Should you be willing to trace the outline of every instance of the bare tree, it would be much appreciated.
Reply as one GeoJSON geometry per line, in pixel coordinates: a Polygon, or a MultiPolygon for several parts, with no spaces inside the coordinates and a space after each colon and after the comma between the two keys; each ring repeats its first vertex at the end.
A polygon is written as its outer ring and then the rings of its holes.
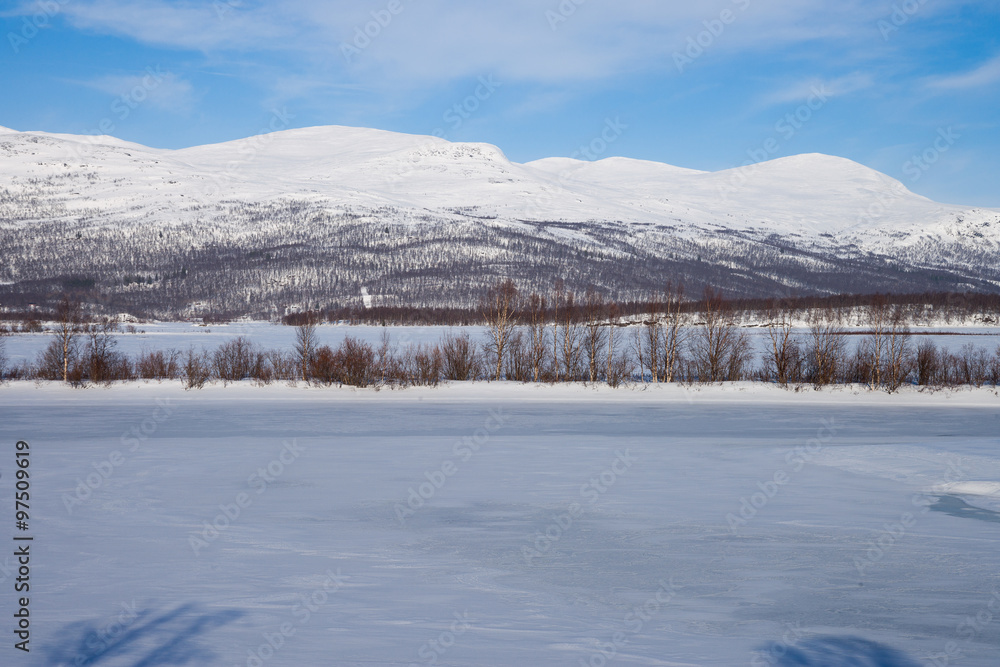
{"type": "Polygon", "coordinates": [[[525,318],[528,330],[527,354],[534,382],[538,382],[541,376],[547,351],[546,320],[546,301],[545,297],[533,292],[527,302],[527,310],[525,318]]]}
{"type": "Polygon", "coordinates": [[[639,327],[633,330],[633,344],[640,373],[644,378],[647,368],[653,382],[660,383],[660,350],[663,339],[662,304],[658,295],[649,301],[647,312],[639,327]]]}
{"type": "Polygon", "coordinates": [[[662,360],[663,376],[664,381],[668,383],[673,382],[677,367],[680,360],[681,351],[686,339],[685,318],[682,312],[683,285],[679,284],[675,287],[669,281],[665,290],[664,308],[665,314],[663,338],[664,347],[662,360]]]}
{"type": "Polygon", "coordinates": [[[810,366],[810,379],[817,386],[827,385],[837,381],[844,361],[845,336],[843,330],[829,311],[825,314],[814,312],[810,317],[810,347],[808,355],[810,366]]]}
{"type": "Polygon", "coordinates": [[[488,343],[487,348],[493,356],[496,362],[494,379],[500,381],[503,377],[503,367],[506,350],[517,323],[518,299],[518,289],[512,280],[508,279],[493,285],[482,300],[480,306],[480,310],[487,324],[488,343]]]}
{"type": "Polygon", "coordinates": [[[579,374],[581,346],[579,317],[572,292],[566,292],[562,317],[562,334],[561,347],[563,370],[564,380],[571,381],[577,378],[579,374]]]}
{"type": "Polygon", "coordinates": [[[749,356],[750,345],[746,335],[735,323],[731,309],[720,293],[709,287],[705,291],[702,308],[703,327],[696,336],[693,347],[694,360],[700,382],[716,382],[742,379],[749,356]]]}
{"type": "Polygon", "coordinates": [[[617,387],[630,376],[634,368],[629,355],[618,351],[619,330],[621,323],[621,311],[616,303],[612,302],[608,306],[607,358],[606,363],[606,376],[608,384],[613,387],[617,387]]]}
{"type": "Polygon", "coordinates": [[[225,383],[234,382],[262,376],[261,367],[265,360],[264,355],[250,339],[244,336],[238,336],[220,345],[212,355],[212,364],[216,377],[225,383]]]}
{"type": "Polygon", "coordinates": [[[56,315],[56,349],[59,353],[61,367],[62,379],[65,383],[69,381],[70,364],[76,356],[77,350],[77,338],[81,334],[83,319],[79,303],[65,295],[57,306],[56,315]]]}
{"type": "Polygon", "coordinates": [[[557,279],[555,284],[552,305],[553,310],[552,365],[554,381],[558,382],[560,378],[559,339],[559,326],[561,314],[561,310],[564,306],[565,296],[563,279],[557,279]]]}
{"type": "Polygon", "coordinates": [[[885,353],[886,331],[889,325],[890,316],[888,300],[884,295],[874,295],[865,310],[865,322],[870,328],[871,332],[868,339],[864,342],[863,353],[866,359],[869,376],[868,381],[869,387],[873,389],[881,385],[885,353]]]}
{"type": "Polygon", "coordinates": [[[108,383],[116,379],[125,379],[122,366],[128,364],[127,360],[123,358],[114,351],[117,343],[113,334],[119,330],[117,321],[107,317],[102,317],[99,321],[83,328],[89,338],[84,361],[89,379],[96,383],[108,383]]]}
{"type": "Polygon", "coordinates": [[[584,310],[585,325],[584,342],[584,348],[588,364],[589,375],[591,383],[596,383],[602,371],[601,363],[604,352],[604,344],[607,337],[606,314],[606,308],[603,296],[591,288],[586,291],[584,310]]]}
{"type": "Polygon", "coordinates": [[[211,361],[207,353],[203,350],[199,353],[192,347],[188,351],[184,360],[182,371],[186,389],[202,389],[211,376],[211,361]]]}
{"type": "Polygon", "coordinates": [[[917,348],[916,355],[916,362],[917,384],[923,386],[937,384],[939,381],[941,365],[940,355],[936,345],[930,340],[923,340],[917,348]]]}
{"type": "Polygon", "coordinates": [[[469,334],[465,332],[456,335],[449,332],[445,336],[441,346],[443,357],[443,375],[446,380],[467,381],[476,379],[479,374],[479,356],[469,334]]]}
{"type": "Polygon", "coordinates": [[[910,341],[911,335],[905,312],[901,306],[895,306],[889,319],[889,326],[885,348],[886,354],[884,380],[887,389],[892,392],[901,386],[909,373],[908,367],[910,363],[911,348],[910,341]]]}
{"type": "Polygon", "coordinates": [[[793,335],[793,322],[791,309],[784,305],[772,303],[766,312],[768,337],[769,341],[768,351],[765,355],[765,369],[771,371],[775,380],[780,384],[786,385],[790,382],[797,382],[799,378],[801,365],[799,346],[793,335]]]}
{"type": "Polygon", "coordinates": [[[304,313],[305,318],[300,325],[296,327],[295,342],[295,351],[297,355],[302,380],[308,382],[310,378],[310,367],[312,359],[319,345],[318,341],[317,328],[318,315],[312,311],[304,313]]]}

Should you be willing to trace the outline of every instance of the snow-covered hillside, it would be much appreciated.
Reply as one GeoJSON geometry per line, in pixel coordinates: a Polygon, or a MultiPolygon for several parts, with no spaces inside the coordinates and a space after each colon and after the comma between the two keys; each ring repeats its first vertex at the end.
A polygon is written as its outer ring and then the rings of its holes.
{"type": "Polygon", "coordinates": [[[6,131],[0,150],[0,174],[10,192],[31,192],[38,181],[51,181],[41,193],[65,205],[67,216],[86,211],[109,213],[109,222],[153,221],[167,223],[189,217],[194,206],[213,206],[224,200],[255,202],[286,198],[305,199],[333,210],[352,205],[430,211],[446,217],[458,209],[511,220],[667,224],[693,235],[718,228],[802,236],[817,241],[819,235],[833,235],[837,242],[879,243],[887,237],[930,236],[955,239],[982,225],[982,241],[1000,242],[1000,211],[939,204],[908,191],[900,182],[850,160],[817,154],[801,155],[714,173],[694,171],[653,162],[614,157],[594,162],[555,157],[522,165],[510,162],[499,148],[488,144],[452,143],[443,139],[345,127],[317,127],[278,132],[225,143],[174,151],[153,149],[111,138],[6,131]]]}
{"type": "MultiPolygon", "coordinates": [[[[844,262],[866,262],[866,271],[914,289],[969,287],[998,288],[994,261],[1000,251],[1000,211],[936,203],[907,190],[900,182],[847,159],[813,153],[712,173],[617,157],[591,162],[558,157],[517,165],[494,146],[359,128],[319,127],[283,131],[220,144],[177,150],[154,149],[108,137],[89,137],[0,130],[0,246],[27,261],[0,273],[0,283],[54,278],[30,261],[40,251],[23,235],[70,237],[117,247],[138,235],[157,231],[164,256],[226,244],[251,252],[267,252],[286,236],[282,223],[314,231],[299,246],[314,248],[327,245],[320,237],[348,223],[402,226],[398,233],[420,244],[441,243],[454,256],[438,266],[487,261],[508,267],[517,260],[502,253],[514,243],[555,244],[558,250],[521,249],[521,261],[536,266],[547,263],[525,253],[602,255],[607,261],[676,262],[679,267],[657,266],[656,273],[672,272],[693,281],[733,282],[739,291],[836,290],[844,285],[812,283],[803,273],[847,277],[860,271],[844,262]],[[182,228],[182,240],[164,235],[182,228]]],[[[93,277],[105,267],[79,260],[61,272],[93,277]]],[[[127,259],[120,271],[163,273],[163,267],[127,259]]],[[[283,280],[309,279],[297,268],[289,268],[283,280]]],[[[113,267],[113,259],[94,247],[88,253],[113,267]]],[[[566,267],[584,258],[552,260],[566,267]]],[[[354,291],[367,277],[351,276],[354,291]]],[[[613,289],[606,279],[593,278],[594,283],[613,289]]],[[[599,273],[575,265],[580,273],[599,273]]]]}

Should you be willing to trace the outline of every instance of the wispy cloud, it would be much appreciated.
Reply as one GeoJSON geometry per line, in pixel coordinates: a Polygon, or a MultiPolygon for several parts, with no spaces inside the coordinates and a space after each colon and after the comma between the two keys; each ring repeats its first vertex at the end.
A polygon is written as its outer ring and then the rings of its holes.
{"type": "Polygon", "coordinates": [[[196,98],[192,83],[173,73],[160,71],[158,67],[150,67],[144,73],[132,75],[110,75],[87,81],[73,82],[122,99],[131,106],[146,105],[172,113],[187,114],[195,107],[196,98]]]}
{"type": "Polygon", "coordinates": [[[933,91],[941,92],[976,89],[1000,83],[1000,54],[976,68],[968,72],[935,78],[927,81],[927,87],[933,91]]]}
{"type": "Polygon", "coordinates": [[[757,102],[757,108],[761,109],[793,103],[801,103],[811,96],[819,94],[827,98],[839,97],[871,88],[875,85],[875,79],[870,73],[862,72],[855,72],[847,75],[831,79],[824,79],[816,77],[794,83],[764,95],[757,102]]]}
{"type": "Polygon", "coordinates": [[[861,0],[844,0],[833,5],[821,0],[710,0],[694,3],[623,0],[614,3],[588,2],[580,4],[553,0],[468,0],[459,4],[448,0],[401,0],[399,13],[389,14],[387,2],[343,0],[272,0],[268,2],[170,0],[75,0],[64,5],[63,13],[76,28],[125,36],[147,44],[200,51],[286,52],[302,59],[301,67],[335,67],[342,75],[389,87],[442,83],[490,71],[511,81],[538,82],[594,81],[636,71],[673,71],[671,56],[729,12],[738,17],[711,41],[711,53],[722,55],[822,40],[850,39],[872,20],[872,9],[861,0]],[[360,56],[348,61],[343,48],[364,44],[360,56]]]}

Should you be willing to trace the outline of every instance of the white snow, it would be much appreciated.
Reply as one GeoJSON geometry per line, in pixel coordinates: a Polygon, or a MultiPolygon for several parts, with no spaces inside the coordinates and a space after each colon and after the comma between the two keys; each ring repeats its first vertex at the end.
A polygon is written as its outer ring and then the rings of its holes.
{"type": "Polygon", "coordinates": [[[841,249],[852,242],[865,249],[884,251],[934,240],[964,244],[1000,244],[1000,211],[936,203],[910,192],[898,181],[847,159],[817,154],[795,156],[713,173],[617,157],[590,162],[557,157],[523,164],[511,163],[496,146],[365,129],[332,126],[288,130],[220,144],[177,150],[154,149],[108,137],[83,137],[42,133],[4,133],[0,148],[0,175],[13,192],[35,192],[28,179],[50,179],[43,188],[52,201],[61,203],[72,220],[88,213],[100,214],[103,224],[172,224],[197,221],[224,201],[263,202],[296,198],[337,213],[348,207],[362,213],[377,211],[380,219],[410,224],[429,213],[439,220],[486,218],[510,225],[519,221],[636,224],[672,227],[675,234],[696,235],[732,229],[756,235],[778,234],[800,242],[841,249]]]}
{"type": "MultiPolygon", "coordinates": [[[[963,490],[1000,484],[1000,401],[992,391],[890,395],[846,390],[794,393],[763,386],[608,388],[482,384],[381,392],[295,387],[214,386],[187,393],[176,383],[145,383],[83,391],[55,384],[11,383],[0,387],[1,492],[7,512],[0,535],[12,545],[14,441],[24,439],[31,445],[31,655],[15,653],[11,634],[0,646],[0,663],[20,665],[483,665],[653,665],[926,664],[950,645],[961,650],[961,665],[995,666],[1000,627],[997,621],[1000,513],[976,507],[960,511],[928,486],[976,482],[963,490]],[[823,650],[827,662],[789,663],[778,656],[811,654],[823,650]],[[964,632],[962,622],[993,615],[964,632]],[[904,475],[886,476],[894,460],[904,475]]],[[[7,591],[14,579],[10,554],[0,573],[7,591]]],[[[0,601],[4,614],[13,614],[11,594],[0,601]]]]}
{"type": "Polygon", "coordinates": [[[948,493],[962,495],[991,496],[1000,497],[1000,482],[980,481],[966,481],[962,482],[946,483],[934,488],[935,490],[944,493],[948,493]]]}

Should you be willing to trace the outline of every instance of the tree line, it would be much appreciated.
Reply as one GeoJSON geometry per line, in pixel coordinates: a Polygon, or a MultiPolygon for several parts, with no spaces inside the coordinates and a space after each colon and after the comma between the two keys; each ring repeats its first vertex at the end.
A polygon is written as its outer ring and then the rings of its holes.
{"type": "Polygon", "coordinates": [[[905,385],[936,387],[1000,385],[1000,352],[967,344],[956,351],[938,347],[932,340],[916,341],[911,329],[913,314],[929,307],[912,298],[871,295],[862,299],[819,299],[803,302],[770,300],[757,303],[754,311],[765,349],[755,349],[745,322],[750,311],[745,302],[725,299],[719,291],[707,287],[698,298],[687,298],[681,285],[668,284],[657,299],[644,303],[640,313],[627,313],[632,306],[614,303],[592,288],[578,295],[558,282],[548,294],[523,293],[511,279],[495,283],[481,296],[475,318],[484,333],[475,339],[468,331],[446,332],[437,343],[400,346],[386,332],[378,344],[348,336],[336,347],[319,344],[318,327],[330,314],[312,311],[299,314],[287,323],[295,327],[295,345],[291,350],[266,350],[242,335],[227,341],[214,350],[153,350],[130,356],[117,351],[118,322],[107,318],[88,319],[79,303],[65,297],[52,315],[51,340],[36,360],[7,365],[0,337],[0,378],[54,380],[78,386],[136,380],[181,380],[191,389],[216,381],[225,383],[249,380],[263,384],[280,381],[363,387],[434,385],[444,381],[582,382],[615,386],[630,383],[715,383],[753,380],[794,387],[857,384],[892,392],[905,385]],[[864,328],[859,332],[847,329],[847,317],[864,328]]]}

